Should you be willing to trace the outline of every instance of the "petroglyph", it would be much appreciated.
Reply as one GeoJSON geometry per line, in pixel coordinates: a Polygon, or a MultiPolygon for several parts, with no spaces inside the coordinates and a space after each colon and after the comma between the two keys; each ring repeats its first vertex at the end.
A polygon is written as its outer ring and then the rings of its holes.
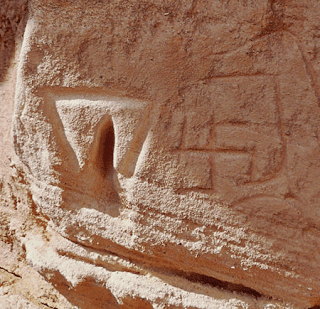
{"type": "MultiPolygon", "coordinates": [[[[81,266],[74,277],[57,262],[50,262],[49,255],[39,258],[31,233],[23,237],[30,262],[41,272],[58,281],[62,290],[68,284],[84,289],[80,278],[91,278],[100,294],[111,281],[113,271],[128,271],[140,276],[147,274],[160,278],[163,274],[198,283],[218,282],[216,286],[237,292],[246,291],[252,296],[282,299],[304,308],[320,305],[319,284],[320,169],[319,124],[320,119],[317,53],[318,20],[313,12],[319,12],[320,7],[312,0],[303,6],[293,1],[179,1],[171,2],[130,0],[125,2],[65,2],[61,5],[52,0],[32,0],[18,70],[13,133],[15,152],[26,168],[33,200],[49,224],[47,230],[51,236],[41,242],[51,250],[57,261],[66,257],[72,265],[88,264],[82,274],[81,266]],[[98,267],[103,268],[104,278],[98,276],[98,267]],[[55,239],[67,244],[61,250],[55,239]]],[[[106,297],[116,307],[114,285],[110,284],[106,297]]],[[[137,305],[148,306],[138,295],[137,305]]]]}

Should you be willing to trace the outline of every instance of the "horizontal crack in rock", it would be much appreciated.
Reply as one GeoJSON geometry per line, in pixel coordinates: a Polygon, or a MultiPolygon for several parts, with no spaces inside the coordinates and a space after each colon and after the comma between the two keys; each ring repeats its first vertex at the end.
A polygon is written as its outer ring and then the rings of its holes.
{"type": "MultiPolygon", "coordinates": [[[[141,268],[147,272],[151,270],[153,275],[157,276],[157,273],[172,276],[179,277],[194,283],[198,283],[204,285],[208,285],[212,287],[231,292],[235,292],[239,294],[245,294],[257,298],[261,298],[263,297],[270,298],[269,296],[263,295],[257,291],[249,287],[244,286],[244,285],[221,280],[216,278],[204,275],[197,273],[190,272],[186,272],[179,270],[160,268],[155,267],[151,265],[151,269],[146,268],[142,266],[138,261],[134,262],[131,258],[129,263],[134,263],[137,267],[141,268]]],[[[111,251],[101,251],[111,255],[116,256],[124,260],[128,260],[126,256],[116,254],[111,251]]],[[[124,268],[128,268],[125,270],[138,275],[143,275],[140,273],[127,267],[122,266],[118,269],[124,271],[124,268]]],[[[99,251],[94,248],[78,243],[77,244],[87,249],[94,251],[99,251]]],[[[97,266],[105,267],[104,263],[97,263],[96,267],[97,266]]],[[[74,259],[82,260],[80,256],[73,256],[74,259]]],[[[90,262],[88,258],[86,262],[90,262]]],[[[116,268],[116,265],[112,265],[112,266],[116,268]]],[[[311,308],[313,309],[318,309],[317,308],[311,308]]]]}
{"type": "Polygon", "coordinates": [[[182,277],[189,281],[202,284],[209,285],[216,288],[222,289],[228,291],[245,294],[258,298],[265,296],[253,289],[245,286],[241,284],[237,284],[226,281],[224,281],[211,277],[204,275],[203,275],[196,273],[190,273],[181,271],[177,271],[176,270],[175,275],[182,277]]]}
{"type": "Polygon", "coordinates": [[[16,277],[21,279],[22,277],[19,275],[9,271],[6,269],[2,267],[0,267],[0,270],[3,270],[8,273],[16,277]]]}
{"type": "Polygon", "coordinates": [[[49,308],[55,309],[59,309],[56,307],[52,307],[43,302],[40,302],[41,304],[49,308]]]}

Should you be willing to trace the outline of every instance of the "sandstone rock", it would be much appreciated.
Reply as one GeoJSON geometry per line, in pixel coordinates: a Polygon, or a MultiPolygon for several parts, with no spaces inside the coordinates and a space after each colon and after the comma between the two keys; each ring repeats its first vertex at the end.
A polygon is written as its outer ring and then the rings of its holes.
{"type": "MultiPolygon", "coordinates": [[[[319,125],[320,113],[320,61],[319,46],[320,4],[315,0],[301,2],[294,0],[221,1],[217,0],[151,1],[132,0],[120,1],[73,1],[31,0],[17,71],[13,128],[13,143],[16,155],[11,164],[15,173],[4,180],[2,189],[5,232],[1,239],[14,235],[13,241],[20,255],[52,285],[47,293],[57,293],[59,307],[77,306],[81,308],[314,308],[320,305],[320,204],[319,125]]],[[[39,306],[39,296],[18,296],[13,287],[3,300],[3,304],[30,302],[39,306]]],[[[16,279],[6,273],[4,281],[14,287],[16,279]]]]}
{"type": "Polygon", "coordinates": [[[6,181],[2,187],[2,195],[12,197],[3,200],[0,209],[0,215],[2,230],[0,246],[1,251],[0,268],[0,305],[6,308],[67,308],[206,308],[294,308],[290,305],[276,300],[271,300],[260,295],[256,292],[245,287],[194,274],[176,273],[154,267],[147,267],[117,254],[84,248],[64,238],[51,228],[47,218],[41,214],[32,200],[29,190],[30,184],[26,181],[23,169],[16,167],[16,176],[6,181]],[[44,278],[39,275],[36,270],[42,274],[44,278]],[[26,264],[27,261],[33,268],[26,264]],[[53,284],[47,283],[45,279],[53,284]]]}
{"type": "Polygon", "coordinates": [[[13,155],[12,146],[11,134],[12,118],[14,107],[15,84],[17,72],[17,65],[23,33],[26,20],[27,0],[21,0],[11,1],[9,0],[1,0],[0,5],[0,153],[0,175],[3,176],[9,171],[9,164],[8,157],[13,155]]]}

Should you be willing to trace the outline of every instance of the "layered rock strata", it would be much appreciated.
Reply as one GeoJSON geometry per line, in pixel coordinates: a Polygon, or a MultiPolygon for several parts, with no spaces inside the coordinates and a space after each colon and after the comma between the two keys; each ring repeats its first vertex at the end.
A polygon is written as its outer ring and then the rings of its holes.
{"type": "Polygon", "coordinates": [[[235,308],[315,308],[320,305],[320,229],[320,151],[318,138],[320,126],[320,48],[320,5],[317,0],[299,1],[262,0],[252,1],[157,1],[128,0],[124,1],[75,1],[31,0],[17,71],[13,128],[13,146],[17,156],[11,164],[18,174],[3,184],[18,183],[25,189],[25,197],[12,204],[11,186],[3,186],[4,210],[8,223],[18,216],[21,224],[10,224],[29,264],[53,284],[66,304],[82,308],[235,308]]]}

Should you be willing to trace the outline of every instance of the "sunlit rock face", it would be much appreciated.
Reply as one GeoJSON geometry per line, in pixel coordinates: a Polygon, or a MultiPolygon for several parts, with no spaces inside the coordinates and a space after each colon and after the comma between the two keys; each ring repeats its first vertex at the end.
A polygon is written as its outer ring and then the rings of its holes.
{"type": "MultiPolygon", "coordinates": [[[[304,308],[320,305],[320,200],[320,151],[318,138],[320,126],[319,42],[320,6],[316,0],[301,4],[297,1],[217,1],[138,1],[74,1],[32,0],[18,70],[13,133],[15,151],[27,169],[33,199],[43,214],[50,220],[48,228],[55,236],[42,242],[34,236],[25,236],[24,241],[30,263],[60,287],[68,281],[80,289],[87,289],[85,278],[99,287],[107,302],[117,307],[116,286],[109,275],[96,271],[100,267],[104,272],[123,271],[146,276],[151,274],[167,282],[162,276],[194,282],[188,287],[198,295],[192,284],[207,284],[261,298],[266,297],[283,300],[304,308]],[[42,250],[53,250],[51,254],[41,254],[42,250]]],[[[137,292],[136,306],[148,308],[143,292],[137,292]]],[[[209,308],[197,301],[191,305],[175,303],[184,308],[209,308]]],[[[184,290],[184,283],[175,284],[184,290]]]]}

